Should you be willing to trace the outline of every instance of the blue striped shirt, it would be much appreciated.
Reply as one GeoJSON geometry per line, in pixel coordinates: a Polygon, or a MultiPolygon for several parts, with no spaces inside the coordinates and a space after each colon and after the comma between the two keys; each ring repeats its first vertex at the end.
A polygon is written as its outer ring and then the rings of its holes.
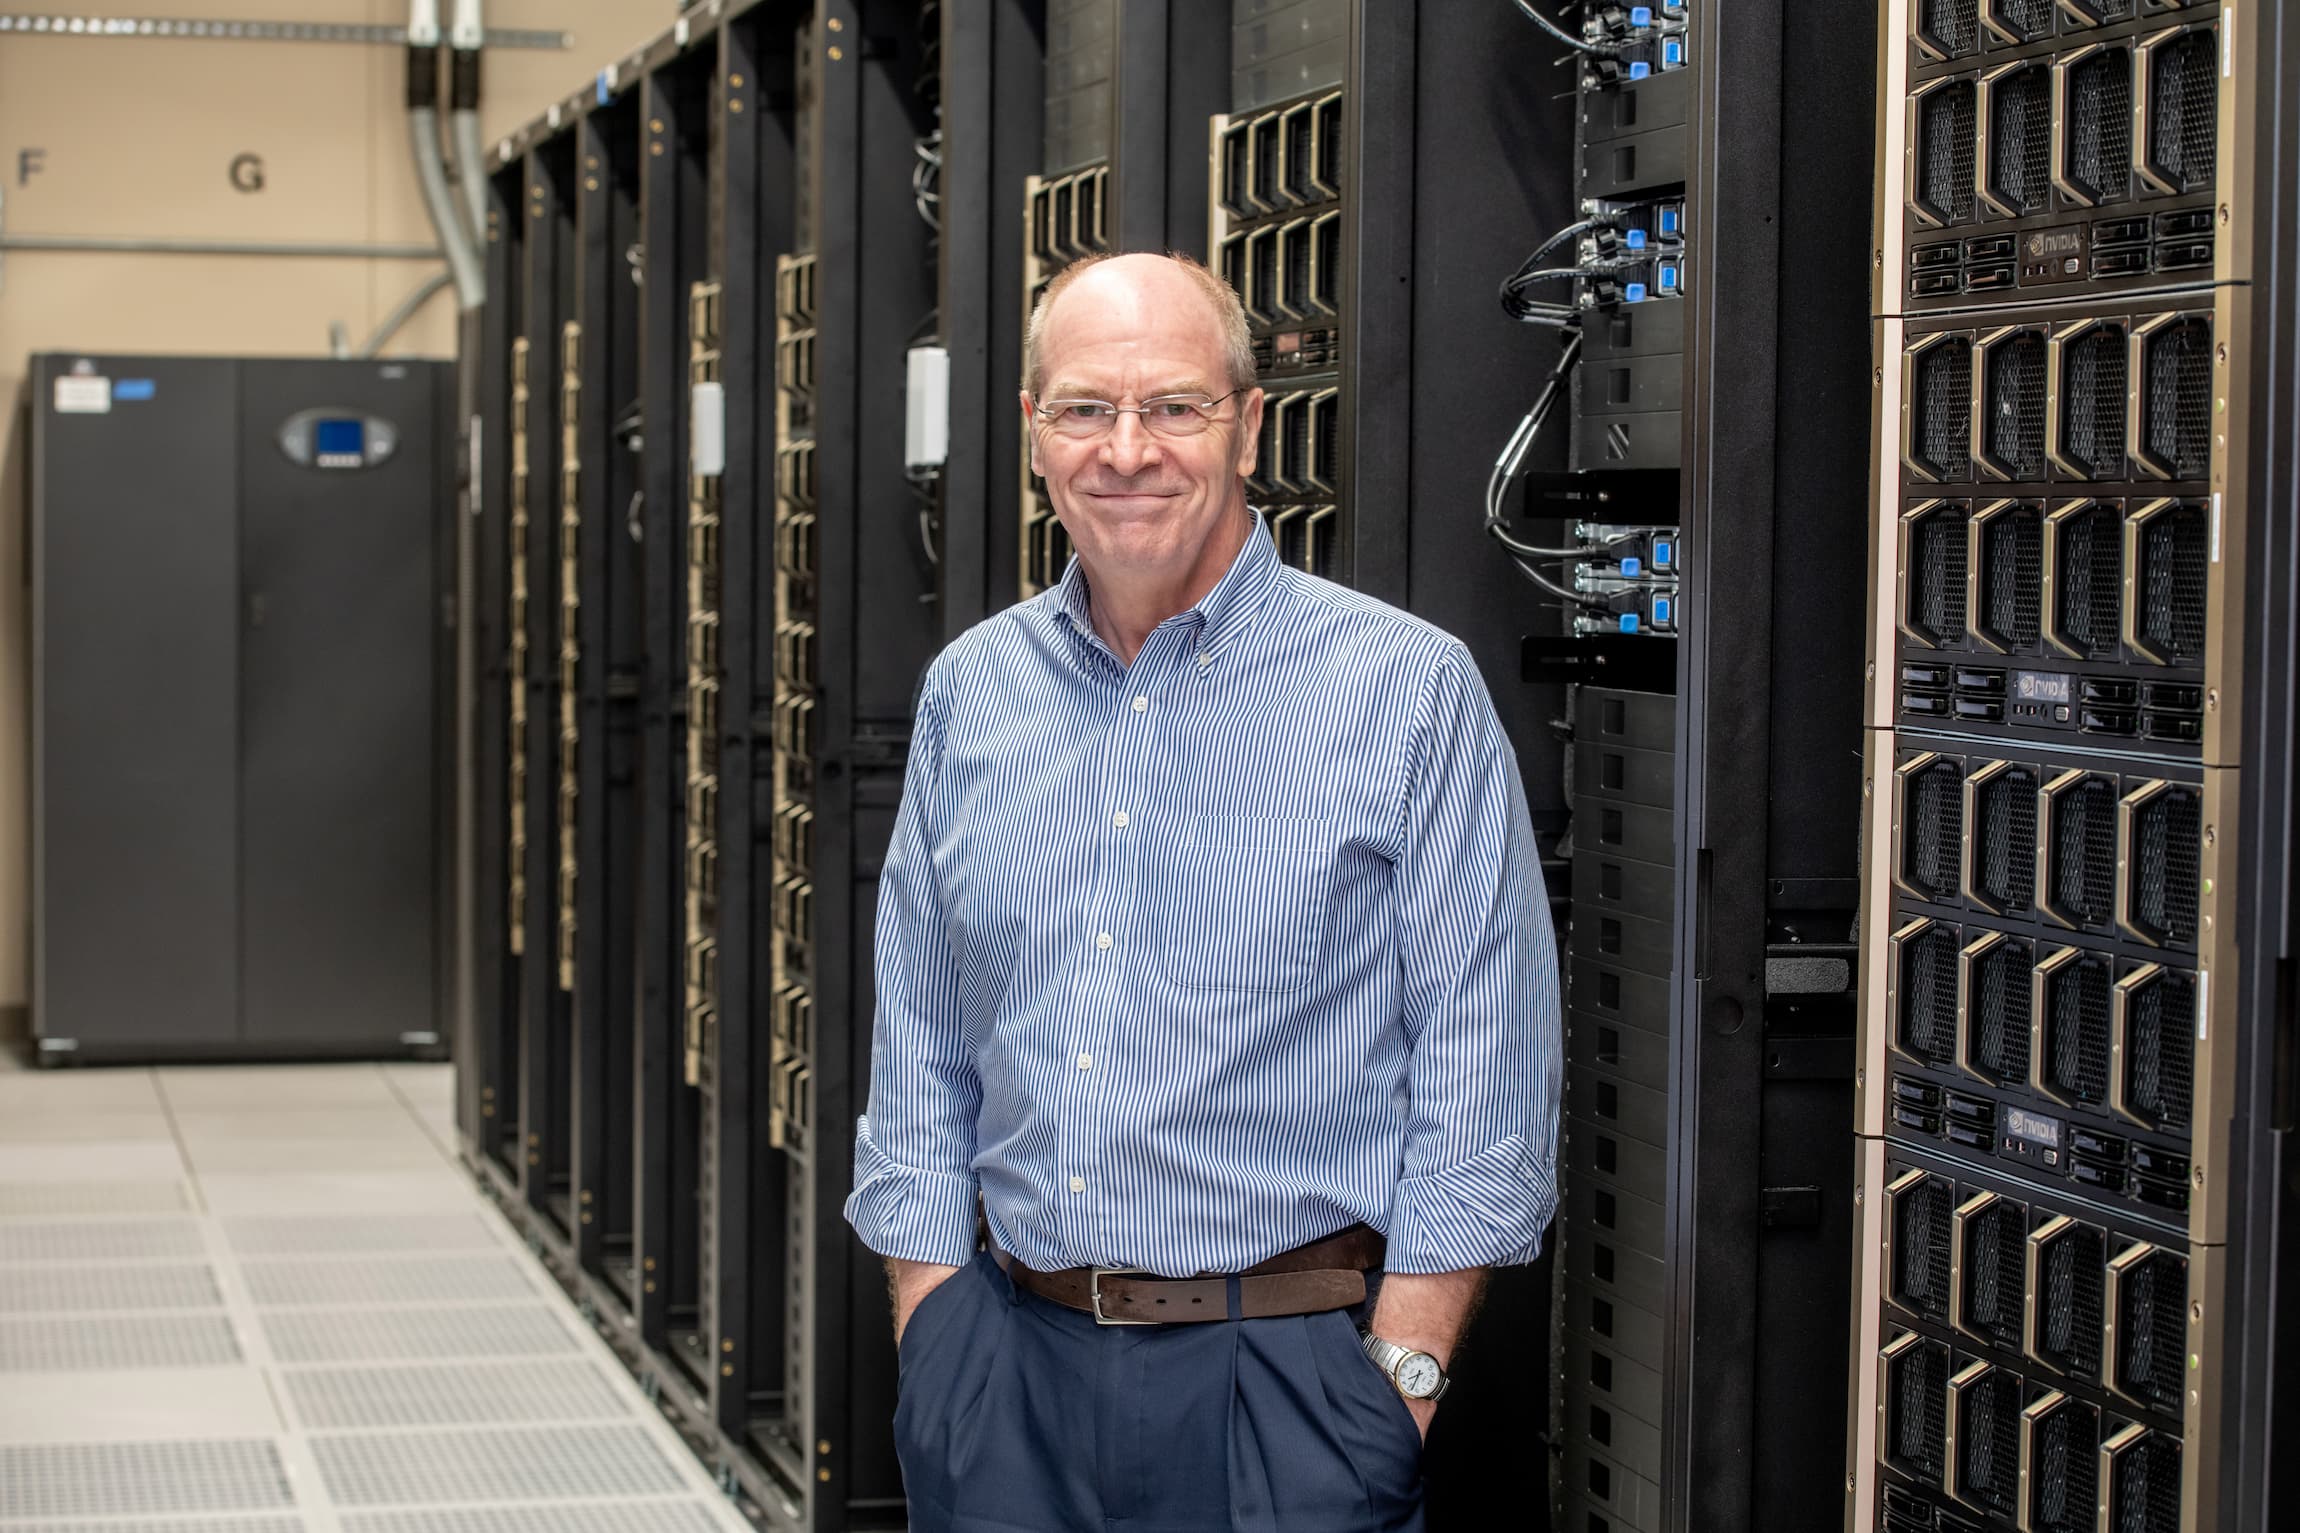
{"type": "Polygon", "coordinates": [[[997,1245],[1036,1269],[1122,1265],[1172,1275],[1239,1270],[1361,1220],[1387,1235],[1389,1271],[1425,1273],[1532,1260],[1554,1205],[1561,1025],[1555,947],[1522,786],[1487,692],[1463,645],[1388,605],[1282,565],[1258,519],[1242,552],[1204,600],[1156,628],[1128,667],[1092,631],[1083,570],[955,640],[927,672],[877,914],[877,1005],[868,1110],[859,1123],[849,1219],[866,1245],[887,1256],[958,1265],[972,1253],[978,1189],[997,1245]]]}

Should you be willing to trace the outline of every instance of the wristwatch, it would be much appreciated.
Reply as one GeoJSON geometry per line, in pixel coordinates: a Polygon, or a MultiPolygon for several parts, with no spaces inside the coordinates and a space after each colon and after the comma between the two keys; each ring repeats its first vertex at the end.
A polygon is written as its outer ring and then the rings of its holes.
{"type": "Polygon", "coordinates": [[[1425,1352],[1410,1350],[1387,1341],[1368,1331],[1361,1334],[1366,1353],[1405,1399],[1416,1402],[1437,1402],[1450,1386],[1450,1379],[1433,1356],[1425,1352]]]}

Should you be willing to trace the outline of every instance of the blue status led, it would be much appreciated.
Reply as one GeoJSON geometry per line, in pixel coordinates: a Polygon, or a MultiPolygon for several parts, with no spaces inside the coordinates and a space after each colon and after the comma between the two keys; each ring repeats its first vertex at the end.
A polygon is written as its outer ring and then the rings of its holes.
{"type": "Polygon", "coordinates": [[[1631,7],[1629,13],[1629,21],[1632,27],[1643,27],[1650,26],[1652,21],[1652,7],[1642,5],[1631,7]]]}
{"type": "Polygon", "coordinates": [[[1632,228],[1626,231],[1625,239],[1627,247],[1632,250],[1641,250],[1647,247],[1647,236],[1646,231],[1636,228],[1632,228]]]}
{"type": "Polygon", "coordinates": [[[1635,633],[1639,631],[1640,621],[1636,613],[1625,613],[1620,615],[1618,622],[1619,631],[1623,633],[1635,633]]]}
{"type": "Polygon", "coordinates": [[[1658,231],[1663,235],[1673,235],[1678,232],[1680,221],[1680,210],[1673,206],[1660,208],[1658,215],[1658,231]]]}
{"type": "Polygon", "coordinates": [[[1626,578],[1636,578],[1642,573],[1642,563],[1640,559],[1634,556],[1626,556],[1620,560],[1620,574],[1626,578]]]}
{"type": "Polygon", "coordinates": [[[1666,570],[1673,565],[1673,540],[1665,538],[1656,538],[1652,545],[1652,562],[1657,571],[1666,570]]]}
{"type": "Polygon", "coordinates": [[[1674,39],[1663,42],[1662,59],[1665,68],[1674,68],[1683,64],[1683,42],[1674,39]]]}
{"type": "Polygon", "coordinates": [[[1653,602],[1653,616],[1656,626],[1665,626],[1671,622],[1672,600],[1666,597],[1656,597],[1653,602]]]}
{"type": "Polygon", "coordinates": [[[1651,65],[1644,61],[1634,61],[1628,65],[1628,78],[1632,81],[1641,80],[1648,77],[1651,72],[1651,65]]]}
{"type": "Polygon", "coordinates": [[[1658,286],[1664,292],[1676,291],[1678,285],[1679,269],[1674,263],[1664,262],[1659,264],[1657,271],[1658,286]]]}
{"type": "Polygon", "coordinates": [[[1630,303],[1636,303],[1644,301],[1647,297],[1647,288],[1645,284],[1640,282],[1631,282],[1624,285],[1624,301],[1630,303]]]}

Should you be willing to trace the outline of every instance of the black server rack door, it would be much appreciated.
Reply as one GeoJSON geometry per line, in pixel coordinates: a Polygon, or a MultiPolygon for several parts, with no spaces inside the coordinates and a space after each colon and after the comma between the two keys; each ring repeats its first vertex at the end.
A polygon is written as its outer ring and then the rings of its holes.
{"type": "Polygon", "coordinates": [[[435,1032],[436,724],[432,695],[439,621],[435,544],[445,512],[434,426],[441,371],[435,364],[281,361],[243,363],[240,384],[243,494],[240,580],[245,594],[241,665],[241,856],[243,1035],[249,1043],[285,1047],[395,1046],[405,1032],[435,1032]],[[377,421],[397,429],[397,445],[385,460],[360,469],[326,469],[292,459],[280,439],[289,420],[312,409],[326,412],[312,434],[323,457],[331,422],[361,420],[372,453],[377,421]]]}
{"type": "Polygon", "coordinates": [[[43,1042],[173,1050],[231,1043],[238,1035],[235,788],[239,625],[233,363],[209,359],[86,358],[94,373],[74,377],[75,357],[35,359],[31,551],[34,594],[34,1024],[43,1042]]]}

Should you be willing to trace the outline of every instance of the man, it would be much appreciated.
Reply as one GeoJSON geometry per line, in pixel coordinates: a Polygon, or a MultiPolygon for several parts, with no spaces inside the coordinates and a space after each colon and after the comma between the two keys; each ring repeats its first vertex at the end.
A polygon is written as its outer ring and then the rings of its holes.
{"type": "Polygon", "coordinates": [[[1068,267],[1033,314],[1021,404],[1032,455],[1078,555],[1059,586],[976,627],[936,659],[922,690],[903,801],[881,882],[873,1075],[847,1218],[889,1265],[903,1378],[895,1428],[916,1533],[1419,1529],[1421,1443],[1487,1266],[1532,1259],[1553,1208],[1559,1033],[1555,954],[1522,788],[1486,691],[1461,644],[1391,607],[1283,566],[1243,490],[1263,420],[1245,317],[1234,293],[1193,261],[1133,254],[1068,267]]]}

